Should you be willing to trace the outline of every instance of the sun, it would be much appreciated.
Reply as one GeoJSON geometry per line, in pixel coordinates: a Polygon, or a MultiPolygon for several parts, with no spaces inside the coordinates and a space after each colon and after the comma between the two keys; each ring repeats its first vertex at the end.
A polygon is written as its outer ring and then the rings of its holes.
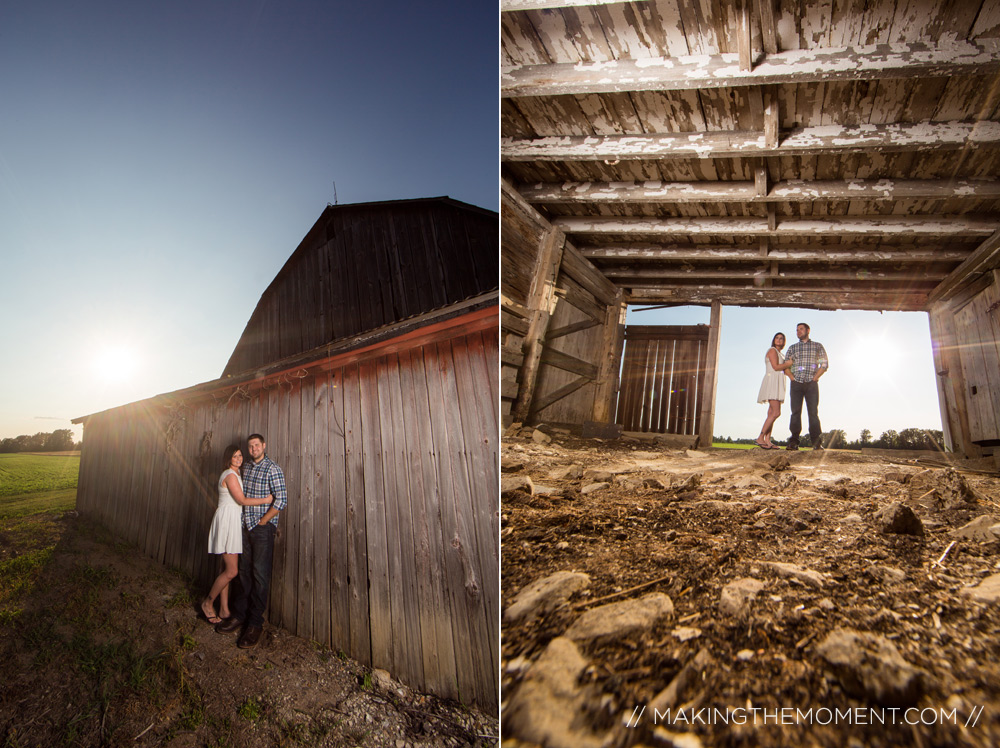
{"type": "Polygon", "coordinates": [[[139,359],[135,351],[125,345],[111,345],[103,348],[97,352],[92,361],[91,367],[95,378],[106,383],[123,383],[132,379],[138,370],[139,366],[139,359]]]}
{"type": "Polygon", "coordinates": [[[903,364],[904,354],[900,341],[896,340],[888,331],[864,333],[858,335],[846,362],[846,367],[857,382],[873,382],[887,380],[899,375],[899,367],[903,364]]]}

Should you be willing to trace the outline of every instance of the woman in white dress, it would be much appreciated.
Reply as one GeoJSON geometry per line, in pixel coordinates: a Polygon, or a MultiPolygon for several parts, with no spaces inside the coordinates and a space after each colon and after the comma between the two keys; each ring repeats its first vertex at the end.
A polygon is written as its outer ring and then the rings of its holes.
{"type": "Polygon", "coordinates": [[[773,336],[771,345],[765,356],[766,367],[764,377],[758,395],[758,403],[768,403],[767,415],[760,434],[756,441],[757,445],[765,449],[780,449],[771,443],[771,431],[774,423],[781,413],[781,405],[785,397],[785,373],[794,363],[792,359],[786,361],[781,351],[785,345],[785,337],[783,333],[778,333],[773,336]]]}
{"type": "Polygon", "coordinates": [[[229,617],[228,594],[229,584],[238,574],[238,556],[242,551],[242,506],[264,505],[273,502],[273,495],[260,499],[247,499],[244,494],[239,470],[244,460],[238,445],[230,445],[224,452],[224,464],[226,468],[218,481],[219,503],[211,524],[208,541],[208,553],[222,555],[223,569],[213,584],[208,595],[201,603],[201,609],[209,623],[216,624],[229,617]],[[216,615],[214,604],[217,597],[220,601],[220,615],[216,615]]]}

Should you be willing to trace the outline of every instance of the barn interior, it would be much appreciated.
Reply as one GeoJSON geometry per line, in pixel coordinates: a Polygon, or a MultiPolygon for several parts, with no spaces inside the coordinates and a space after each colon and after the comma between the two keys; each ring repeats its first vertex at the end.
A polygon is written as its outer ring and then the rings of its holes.
{"type": "MultiPolygon", "coordinates": [[[[685,1],[501,0],[501,393],[506,435],[503,447],[504,734],[546,745],[663,744],[788,744],[784,727],[634,723],[639,705],[691,710],[724,701],[782,706],[954,706],[967,716],[980,699],[995,706],[994,646],[983,639],[998,632],[998,618],[979,586],[996,577],[997,448],[1000,444],[1000,182],[1000,4],[993,2],[822,0],[685,1]],[[937,462],[820,453],[720,455],[712,449],[721,308],[730,306],[918,312],[928,314],[946,456],[937,462]],[[709,306],[710,324],[693,328],[624,326],[628,306],[709,306]],[[582,620],[595,610],[610,621],[627,602],[641,608],[633,627],[587,634],[582,620]],[[684,396],[628,393],[629,367],[637,366],[684,396]],[[878,675],[898,667],[921,673],[887,686],[878,675]],[[892,518],[907,511],[918,521],[904,533],[892,518]],[[760,592],[744,595],[728,585],[748,578],[760,592]]],[[[990,717],[972,731],[945,724],[874,732],[858,725],[808,726],[804,743],[875,745],[996,742],[998,723],[990,717]]]]}

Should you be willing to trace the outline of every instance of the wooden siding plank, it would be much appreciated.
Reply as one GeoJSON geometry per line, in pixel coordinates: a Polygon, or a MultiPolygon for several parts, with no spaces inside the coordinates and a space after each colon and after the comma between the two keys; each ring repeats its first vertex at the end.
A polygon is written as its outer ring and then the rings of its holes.
{"type": "Polygon", "coordinates": [[[359,364],[350,364],[344,368],[344,401],[345,427],[347,454],[346,487],[348,518],[348,555],[350,602],[350,654],[364,665],[372,666],[371,633],[369,623],[368,541],[365,509],[366,505],[364,456],[365,446],[363,429],[360,369],[359,364]]]}
{"type": "Polygon", "coordinates": [[[314,502],[312,571],[313,589],[313,636],[318,642],[332,647],[331,630],[331,608],[335,604],[331,596],[331,571],[333,564],[331,544],[331,510],[334,499],[330,473],[330,441],[333,434],[333,411],[331,407],[331,373],[324,372],[317,375],[314,382],[314,397],[312,405],[314,433],[314,442],[309,452],[314,455],[311,474],[314,502]]]}
{"type": "Polygon", "coordinates": [[[474,700],[487,703],[482,687],[473,684],[488,681],[488,672],[483,669],[474,642],[490,641],[486,630],[478,624],[482,621],[481,588],[465,546],[471,538],[463,510],[463,499],[469,491],[459,446],[460,424],[454,422],[458,414],[453,406],[457,398],[454,377],[447,350],[442,351],[439,345],[427,345],[425,349],[425,366],[428,376],[432,439],[437,451],[437,481],[440,493],[441,530],[445,549],[446,588],[451,601],[457,681],[455,691],[470,694],[474,700]]]}
{"type": "MultiPolygon", "coordinates": [[[[315,465],[319,458],[316,452],[315,380],[308,377],[301,380],[300,384],[292,394],[300,403],[300,424],[297,430],[294,423],[290,424],[291,433],[298,437],[291,440],[296,449],[291,459],[298,464],[299,482],[296,504],[298,520],[297,567],[297,582],[294,589],[296,632],[301,636],[317,640],[318,636],[314,622],[316,587],[314,568],[316,553],[316,540],[315,536],[317,504],[323,502],[314,491],[315,465]]],[[[324,534],[329,531],[323,527],[324,534]]]]}
{"type": "Polygon", "coordinates": [[[376,362],[368,361],[360,364],[359,371],[361,402],[365,523],[367,530],[367,552],[369,589],[368,600],[370,621],[372,664],[377,667],[392,667],[392,648],[391,611],[386,519],[386,498],[383,481],[383,457],[379,426],[379,407],[376,362]]]}
{"type": "Polygon", "coordinates": [[[411,432],[407,441],[408,461],[413,489],[412,508],[416,549],[417,591],[421,607],[420,615],[421,653],[425,682],[436,694],[457,692],[456,685],[458,681],[455,650],[454,614],[446,580],[447,558],[445,540],[442,536],[441,509],[441,492],[436,465],[440,449],[435,442],[432,429],[429,376],[435,376],[434,372],[425,370],[424,358],[425,354],[423,347],[403,353],[402,386],[413,395],[403,399],[404,416],[411,432]]]}
{"type": "Polygon", "coordinates": [[[330,647],[347,651],[351,649],[351,619],[352,601],[351,568],[349,562],[351,555],[350,519],[348,503],[348,468],[347,459],[348,447],[346,435],[346,405],[344,368],[330,371],[329,436],[329,474],[328,483],[330,487],[329,534],[330,562],[329,598],[330,602],[330,647]]]}

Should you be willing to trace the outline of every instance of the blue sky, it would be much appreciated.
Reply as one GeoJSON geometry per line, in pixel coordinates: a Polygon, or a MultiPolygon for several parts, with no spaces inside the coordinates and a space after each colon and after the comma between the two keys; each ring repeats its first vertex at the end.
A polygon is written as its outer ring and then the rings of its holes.
{"type": "Polygon", "coordinates": [[[3,263],[0,340],[5,356],[0,372],[0,438],[70,427],[69,419],[218,377],[264,289],[329,202],[348,203],[445,195],[495,211],[498,207],[497,9],[491,3],[445,2],[140,2],[61,2],[5,2],[0,9],[0,249],[3,263]]]}
{"type": "MultiPolygon", "coordinates": [[[[720,436],[756,438],[764,421],[767,406],[755,403],[765,369],[764,356],[775,333],[784,332],[789,346],[796,341],[795,328],[800,321],[810,325],[812,339],[823,344],[830,359],[830,371],[820,379],[819,417],[824,431],[843,428],[849,440],[855,440],[866,427],[876,439],[885,430],[910,428],[941,429],[941,423],[927,314],[911,312],[816,311],[800,309],[723,307],[720,342],[720,361],[714,434],[720,436]]],[[[629,313],[627,324],[670,325],[709,324],[710,314],[708,307],[679,307],[629,313]]],[[[787,397],[773,431],[773,438],[783,440],[788,438],[789,405],[787,397]]],[[[803,434],[809,424],[803,411],[803,434]]]]}

